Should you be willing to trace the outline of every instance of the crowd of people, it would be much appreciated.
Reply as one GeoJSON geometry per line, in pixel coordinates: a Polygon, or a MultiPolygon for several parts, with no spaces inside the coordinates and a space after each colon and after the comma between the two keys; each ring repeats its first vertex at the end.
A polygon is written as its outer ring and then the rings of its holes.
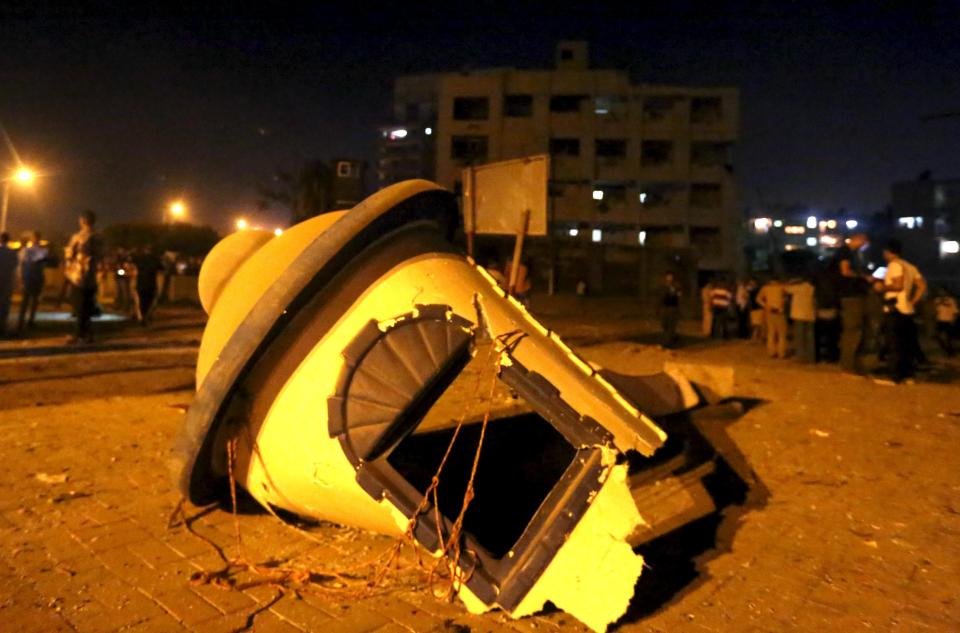
{"type": "MultiPolygon", "coordinates": [[[[928,363],[920,342],[919,307],[922,301],[929,301],[935,321],[935,338],[947,356],[955,354],[954,342],[958,335],[958,303],[943,287],[932,292],[920,271],[903,257],[901,244],[894,239],[883,246],[884,266],[871,271],[862,257],[870,242],[865,234],[859,233],[849,237],[822,269],[812,274],[791,276],[773,275],[761,282],[751,277],[735,281],[722,278],[713,279],[701,289],[703,335],[719,338],[739,337],[763,342],[772,358],[786,358],[790,353],[800,362],[837,362],[845,373],[865,375],[864,356],[873,352],[886,365],[887,377],[878,380],[896,383],[911,382],[918,368],[928,363]]],[[[668,345],[675,343],[680,289],[671,273],[665,277],[660,303],[664,338],[668,345]]]]}
{"type": "MultiPolygon", "coordinates": [[[[150,322],[159,298],[165,290],[157,283],[162,272],[172,272],[172,262],[166,263],[147,246],[130,250],[119,248],[108,252],[103,238],[96,229],[96,213],[88,210],[78,215],[79,230],[73,234],[64,250],[63,257],[54,259],[37,231],[24,236],[18,249],[12,248],[8,233],[0,234],[0,337],[8,336],[9,314],[14,291],[19,285],[21,297],[16,333],[22,335],[33,326],[45,283],[45,269],[59,261],[62,267],[63,279],[58,305],[69,299],[75,321],[75,330],[68,343],[88,343],[93,341],[93,318],[102,312],[103,290],[111,276],[115,292],[113,308],[119,313],[129,315],[145,326],[150,322]]],[[[170,274],[163,274],[164,283],[168,282],[170,274]]]]}

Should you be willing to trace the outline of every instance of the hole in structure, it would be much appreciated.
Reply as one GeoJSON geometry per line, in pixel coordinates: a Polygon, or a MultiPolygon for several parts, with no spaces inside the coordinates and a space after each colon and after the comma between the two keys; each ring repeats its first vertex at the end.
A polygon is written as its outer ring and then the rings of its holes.
{"type": "MultiPolygon", "coordinates": [[[[463,530],[495,558],[502,558],[512,549],[546,498],[574,459],[577,450],[546,420],[533,411],[489,420],[474,481],[475,496],[464,517],[463,530]]],[[[454,427],[410,434],[386,457],[390,465],[418,491],[426,492],[454,433],[454,427]]],[[[481,431],[481,421],[463,425],[440,476],[437,490],[440,512],[453,521],[461,510],[481,431]]]]}

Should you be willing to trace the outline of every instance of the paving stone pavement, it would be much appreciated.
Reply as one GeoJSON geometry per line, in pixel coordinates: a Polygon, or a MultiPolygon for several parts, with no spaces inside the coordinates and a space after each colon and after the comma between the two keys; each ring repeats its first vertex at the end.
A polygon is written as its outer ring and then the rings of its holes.
{"type": "MultiPolygon", "coordinates": [[[[617,631],[960,631],[960,459],[960,390],[954,385],[921,384],[893,389],[832,371],[770,361],[746,343],[698,347],[677,353],[626,343],[608,343],[585,350],[587,356],[620,371],[653,371],[668,357],[735,364],[738,396],[763,400],[736,421],[716,424],[717,437],[744,461],[753,491],[745,506],[733,506],[716,522],[716,544],[680,566],[645,570],[635,603],[617,631]],[[655,590],[687,574],[668,596],[655,590]]],[[[253,631],[337,631],[347,633],[410,631],[586,631],[572,616],[555,611],[516,621],[499,613],[469,615],[460,604],[433,598],[410,567],[390,578],[384,590],[358,597],[351,586],[298,595],[262,585],[239,586],[230,592],[198,581],[197,572],[217,570],[221,563],[214,548],[182,525],[167,526],[179,501],[164,463],[191,394],[179,387],[187,369],[178,362],[157,371],[137,371],[139,386],[106,370],[93,377],[64,377],[36,383],[36,395],[19,391],[14,406],[0,407],[0,552],[0,631],[202,631],[234,631],[252,622],[253,631]],[[68,396],[57,396],[58,384],[73,380],[87,381],[67,388],[68,396]]],[[[185,508],[195,531],[233,555],[268,566],[288,564],[302,570],[369,573],[370,567],[357,567],[393,547],[392,539],[326,523],[300,533],[267,513],[246,511],[236,518],[226,509],[185,508]],[[235,527],[239,526],[243,549],[236,548],[235,527]]],[[[109,357],[116,372],[143,365],[132,352],[109,357]]],[[[94,371],[104,359],[76,360],[94,371]]],[[[0,374],[16,376],[19,369],[4,364],[0,374]]],[[[257,574],[245,573],[237,579],[253,583],[257,574]]]]}

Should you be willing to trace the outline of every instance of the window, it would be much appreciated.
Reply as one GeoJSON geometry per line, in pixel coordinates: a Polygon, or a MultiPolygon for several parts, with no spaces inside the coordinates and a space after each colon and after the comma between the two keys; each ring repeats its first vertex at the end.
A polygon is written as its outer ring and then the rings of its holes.
{"type": "Polygon", "coordinates": [[[598,185],[593,186],[592,198],[600,204],[600,211],[606,211],[612,206],[621,205],[626,202],[626,187],[622,185],[598,185]]]}
{"type": "Polygon", "coordinates": [[[622,96],[599,96],[594,99],[594,112],[598,115],[621,115],[626,113],[627,105],[627,99],[622,96]]]}
{"type": "Polygon", "coordinates": [[[489,99],[485,97],[455,97],[453,104],[453,118],[456,120],[487,120],[489,113],[489,99]]]}
{"type": "Polygon", "coordinates": [[[690,238],[692,245],[699,250],[701,254],[709,256],[721,256],[723,248],[720,229],[708,227],[692,227],[690,233],[690,238]]]}
{"type": "Polygon", "coordinates": [[[550,153],[555,156],[579,156],[580,152],[580,143],[579,139],[573,138],[554,138],[550,140],[550,153]]]}
{"type": "Polygon", "coordinates": [[[642,111],[644,120],[651,121],[656,121],[666,118],[673,110],[680,98],[669,96],[652,96],[644,99],[642,111]]]}
{"type": "Polygon", "coordinates": [[[338,161],[336,169],[338,177],[345,178],[351,177],[352,173],[352,164],[348,161],[338,161]]]}
{"type": "Polygon", "coordinates": [[[588,97],[585,95],[555,95],[550,98],[550,112],[580,112],[581,102],[588,97]]]}
{"type": "Polygon", "coordinates": [[[718,97],[700,97],[691,99],[691,123],[698,124],[706,124],[718,122],[722,119],[722,100],[718,97]]]}
{"type": "Polygon", "coordinates": [[[599,157],[607,157],[622,158],[626,156],[626,140],[622,139],[596,139],[596,155],[599,157]]]}
{"type": "Polygon", "coordinates": [[[922,228],[923,226],[923,216],[915,216],[911,217],[898,217],[898,227],[903,228],[909,229],[922,228]]]}
{"type": "Polygon", "coordinates": [[[405,106],[405,117],[404,122],[414,122],[418,120],[419,114],[419,103],[406,103],[405,106]]]}
{"type": "Polygon", "coordinates": [[[673,147],[673,143],[669,141],[643,141],[641,149],[641,164],[645,167],[659,167],[669,165],[672,161],[673,147]]]}
{"type": "Polygon", "coordinates": [[[481,163],[487,160],[488,149],[486,136],[453,136],[451,147],[451,158],[469,163],[481,163]]]}
{"type": "Polygon", "coordinates": [[[504,100],[504,116],[509,117],[528,117],[532,116],[533,104],[533,99],[532,95],[515,94],[517,95],[505,95],[504,100]]]}
{"type": "Polygon", "coordinates": [[[707,183],[693,183],[690,189],[690,206],[697,208],[717,208],[721,206],[722,200],[722,189],[719,184],[707,183]]]}
{"type": "Polygon", "coordinates": [[[716,143],[696,142],[691,145],[691,164],[698,167],[718,167],[726,165],[729,162],[727,154],[728,145],[723,143],[716,143]]]}
{"type": "Polygon", "coordinates": [[[602,241],[602,229],[593,229],[591,233],[591,241],[597,243],[602,241]]]}
{"type": "Polygon", "coordinates": [[[652,208],[664,206],[668,206],[676,189],[677,185],[664,183],[647,183],[642,185],[643,188],[638,195],[638,199],[644,208],[652,208]]]}

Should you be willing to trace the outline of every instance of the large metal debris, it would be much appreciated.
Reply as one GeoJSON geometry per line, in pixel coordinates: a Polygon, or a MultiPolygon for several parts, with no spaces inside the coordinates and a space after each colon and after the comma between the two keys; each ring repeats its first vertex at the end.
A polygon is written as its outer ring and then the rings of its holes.
{"type": "MultiPolygon", "coordinates": [[[[599,632],[625,612],[644,563],[627,542],[646,525],[631,496],[623,454],[632,450],[650,456],[666,439],[665,433],[605,379],[496,286],[483,269],[458,252],[449,240],[459,217],[454,196],[429,182],[409,180],[380,191],[350,211],[324,215],[296,225],[278,237],[250,231],[230,235],[212,251],[201,273],[201,298],[210,315],[198,358],[196,399],[189,412],[172,465],[182,490],[195,503],[205,503],[222,494],[228,484],[227,443],[237,442],[233,475],[263,506],[400,536],[409,530],[424,549],[440,556],[463,508],[469,480],[477,495],[462,517],[459,596],[473,613],[500,607],[514,617],[535,613],[549,600],[599,632]],[[430,410],[469,364],[479,365],[478,376],[495,377],[524,404],[484,425],[482,415],[430,416],[430,410]],[[459,422],[463,426],[440,476],[436,510],[425,496],[459,422]],[[474,478],[470,469],[481,434],[484,438],[474,478]]],[[[478,400],[488,384],[478,379],[478,400]]]]}

